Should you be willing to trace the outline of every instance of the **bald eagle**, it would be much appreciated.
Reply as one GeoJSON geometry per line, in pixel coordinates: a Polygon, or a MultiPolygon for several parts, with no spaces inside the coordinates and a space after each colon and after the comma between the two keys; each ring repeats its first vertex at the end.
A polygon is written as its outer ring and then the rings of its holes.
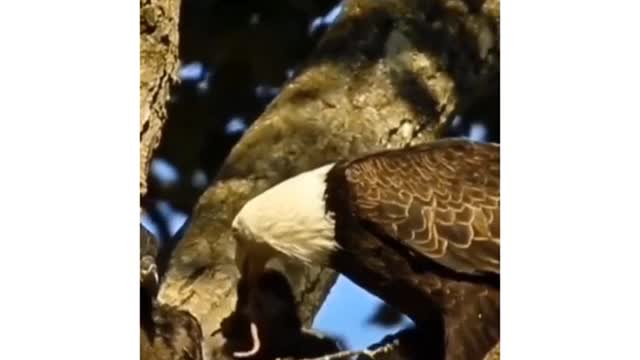
{"type": "Polygon", "coordinates": [[[453,360],[481,359],[499,341],[500,183],[499,144],[478,143],[461,139],[446,139],[408,148],[379,152],[356,159],[329,164],[293,177],[267,190],[246,203],[232,222],[233,234],[238,243],[236,257],[237,264],[249,284],[256,282],[269,260],[275,257],[293,258],[305,263],[332,268],[409,316],[420,327],[429,329],[434,358],[453,360]]]}

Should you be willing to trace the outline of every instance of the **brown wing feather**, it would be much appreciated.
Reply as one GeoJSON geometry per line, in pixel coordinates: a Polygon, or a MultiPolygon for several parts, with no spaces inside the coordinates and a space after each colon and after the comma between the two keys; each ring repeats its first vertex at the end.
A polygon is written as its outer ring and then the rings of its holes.
{"type": "Polygon", "coordinates": [[[474,143],[466,140],[451,139],[438,141],[412,148],[378,153],[353,161],[345,167],[345,175],[353,203],[353,211],[360,220],[369,224],[376,230],[406,246],[412,251],[427,257],[457,272],[470,273],[490,272],[499,274],[500,230],[499,145],[474,143]]]}
{"type": "Polygon", "coordinates": [[[446,301],[443,305],[445,319],[446,353],[446,360],[482,359],[495,345],[500,339],[500,298],[498,290],[484,285],[460,282],[442,283],[441,291],[447,292],[446,301]]]}

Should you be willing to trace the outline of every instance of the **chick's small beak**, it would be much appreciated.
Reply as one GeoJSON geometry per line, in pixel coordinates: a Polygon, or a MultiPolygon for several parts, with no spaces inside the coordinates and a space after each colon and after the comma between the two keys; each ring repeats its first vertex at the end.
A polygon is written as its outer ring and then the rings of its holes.
{"type": "Polygon", "coordinates": [[[159,285],[159,278],[157,266],[153,257],[149,256],[144,256],[140,261],[140,285],[155,291],[159,285]]]}

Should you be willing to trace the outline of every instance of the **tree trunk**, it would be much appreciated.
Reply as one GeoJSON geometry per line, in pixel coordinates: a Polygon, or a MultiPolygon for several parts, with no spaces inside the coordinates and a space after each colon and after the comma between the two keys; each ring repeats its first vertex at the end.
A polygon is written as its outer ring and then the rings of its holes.
{"type": "Polygon", "coordinates": [[[140,147],[140,193],[141,199],[147,191],[147,178],[153,152],[160,142],[163,125],[167,119],[166,103],[169,98],[170,87],[176,80],[176,74],[178,63],[178,30],[179,4],[178,0],[140,0],[140,147]]]}
{"type": "MultiPolygon", "coordinates": [[[[194,210],[191,224],[175,250],[159,295],[160,301],[188,310],[200,321],[205,339],[203,350],[205,359],[220,357],[221,336],[208,337],[233,310],[238,274],[233,261],[234,244],[229,231],[232,218],[249,199],[273,185],[294,175],[329,162],[386,148],[395,148],[439,138],[446,123],[472,103],[498,86],[499,62],[499,0],[443,0],[425,1],[403,0],[388,1],[352,0],[345,3],[341,19],[329,30],[308,62],[295,79],[285,86],[280,94],[234,147],[213,184],[200,198],[194,210]]],[[[175,69],[175,19],[173,15],[172,30],[159,26],[150,34],[141,35],[149,45],[141,49],[144,61],[141,90],[142,130],[141,154],[147,154],[157,141],[165,113],[164,100],[175,69]]],[[[301,306],[301,315],[307,324],[311,322],[336,276],[328,270],[307,269],[302,277],[291,279],[301,306]]],[[[146,7],[166,9],[158,14],[176,14],[177,6],[172,1],[152,2],[146,7]]],[[[148,163],[142,163],[140,172],[146,174],[148,163]]]]}

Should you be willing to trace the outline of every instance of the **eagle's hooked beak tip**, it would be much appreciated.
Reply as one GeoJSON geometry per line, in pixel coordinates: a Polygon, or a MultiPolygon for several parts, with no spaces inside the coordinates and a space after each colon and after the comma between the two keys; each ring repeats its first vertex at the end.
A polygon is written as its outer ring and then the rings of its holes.
{"type": "Polygon", "coordinates": [[[258,328],[254,322],[251,322],[250,327],[251,337],[253,346],[250,350],[246,351],[239,351],[233,352],[233,356],[237,358],[245,358],[253,356],[257,354],[260,350],[261,345],[258,332],[258,328]]]}

